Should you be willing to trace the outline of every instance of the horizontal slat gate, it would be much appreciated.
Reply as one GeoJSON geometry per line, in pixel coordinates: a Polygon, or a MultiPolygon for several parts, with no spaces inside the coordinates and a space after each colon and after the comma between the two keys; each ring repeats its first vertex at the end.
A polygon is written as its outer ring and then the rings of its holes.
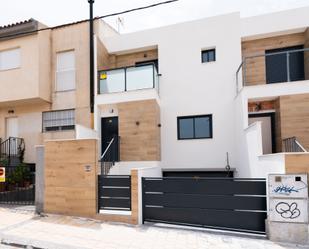
{"type": "Polygon", "coordinates": [[[116,175],[118,176],[106,175],[99,175],[98,178],[98,193],[99,197],[98,204],[98,210],[131,210],[131,176],[122,176],[116,175]]]}
{"type": "Polygon", "coordinates": [[[142,178],[143,190],[143,217],[144,221],[163,222],[181,224],[210,227],[224,229],[260,233],[265,233],[266,205],[266,183],[265,179],[246,179],[224,178],[164,178],[142,178]]]}

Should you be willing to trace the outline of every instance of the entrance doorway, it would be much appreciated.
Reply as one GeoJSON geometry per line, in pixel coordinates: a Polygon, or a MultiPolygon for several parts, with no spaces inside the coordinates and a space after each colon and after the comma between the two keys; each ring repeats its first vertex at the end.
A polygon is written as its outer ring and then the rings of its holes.
{"type": "Polygon", "coordinates": [[[262,125],[262,136],[263,154],[271,154],[276,152],[275,135],[275,113],[262,113],[260,114],[249,114],[249,125],[255,122],[260,121],[261,121],[262,125]]]}
{"type": "Polygon", "coordinates": [[[7,118],[6,121],[6,138],[8,139],[10,137],[18,137],[19,135],[18,122],[18,118],[16,117],[10,117],[12,118],[7,118]]]}
{"type": "Polygon", "coordinates": [[[109,117],[107,118],[102,118],[101,121],[101,155],[102,155],[109,145],[112,140],[113,139],[114,139],[113,143],[110,145],[110,149],[108,151],[109,155],[106,155],[107,160],[116,162],[119,161],[119,142],[118,121],[118,117],[109,117]]]}

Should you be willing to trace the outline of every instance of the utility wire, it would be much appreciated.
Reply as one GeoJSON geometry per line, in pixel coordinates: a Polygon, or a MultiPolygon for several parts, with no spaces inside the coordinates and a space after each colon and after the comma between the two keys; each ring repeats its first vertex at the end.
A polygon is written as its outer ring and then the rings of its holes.
{"type": "MultiPolygon", "coordinates": [[[[161,5],[163,5],[179,1],[180,0],[170,0],[162,2],[161,2],[145,6],[135,8],[123,11],[110,14],[104,15],[97,17],[94,18],[94,20],[102,19],[118,15],[146,9],[152,8],[161,5]]],[[[32,31],[22,32],[8,35],[2,36],[0,36],[0,41],[5,38],[9,38],[19,36],[31,34],[36,33],[40,31],[44,31],[53,29],[60,28],[66,26],[80,23],[85,22],[91,20],[89,19],[86,19],[82,20],[65,24],[59,25],[56,26],[43,28],[32,31]]]]}

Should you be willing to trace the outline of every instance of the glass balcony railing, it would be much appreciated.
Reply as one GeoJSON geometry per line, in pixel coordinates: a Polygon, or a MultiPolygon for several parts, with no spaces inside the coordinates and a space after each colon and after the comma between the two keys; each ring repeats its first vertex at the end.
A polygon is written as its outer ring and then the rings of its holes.
{"type": "Polygon", "coordinates": [[[309,48],[303,48],[303,46],[298,46],[294,47],[284,48],[279,49],[267,50],[262,54],[244,57],[243,60],[236,73],[236,88],[238,93],[242,87],[256,85],[280,83],[293,82],[305,80],[309,80],[309,75],[308,71],[309,65],[309,48]]]}
{"type": "Polygon", "coordinates": [[[156,67],[154,64],[146,64],[142,65],[117,69],[101,71],[99,73],[99,94],[114,93],[129,91],[139,90],[144,89],[149,89],[153,88],[158,90],[158,75],[156,67]]]}

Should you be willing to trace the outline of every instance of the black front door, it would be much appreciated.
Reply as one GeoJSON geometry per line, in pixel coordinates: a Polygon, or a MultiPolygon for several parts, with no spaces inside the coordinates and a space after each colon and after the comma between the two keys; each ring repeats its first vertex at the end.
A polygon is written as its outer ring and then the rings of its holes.
{"type": "Polygon", "coordinates": [[[118,117],[111,117],[107,118],[102,118],[101,121],[101,154],[103,154],[106,149],[113,138],[114,138],[114,141],[110,147],[104,159],[107,161],[119,161],[119,157],[118,134],[118,117]]]}
{"type": "MultiPolygon", "coordinates": [[[[287,55],[286,53],[270,55],[272,53],[284,52],[296,50],[303,49],[303,46],[296,46],[292,47],[268,50],[265,51],[266,55],[269,54],[269,55],[265,57],[266,69],[266,80],[267,84],[273,83],[288,82],[287,59],[287,55]]],[[[295,81],[304,80],[305,76],[304,71],[304,51],[294,52],[289,53],[289,61],[290,81],[295,81]]]]}

